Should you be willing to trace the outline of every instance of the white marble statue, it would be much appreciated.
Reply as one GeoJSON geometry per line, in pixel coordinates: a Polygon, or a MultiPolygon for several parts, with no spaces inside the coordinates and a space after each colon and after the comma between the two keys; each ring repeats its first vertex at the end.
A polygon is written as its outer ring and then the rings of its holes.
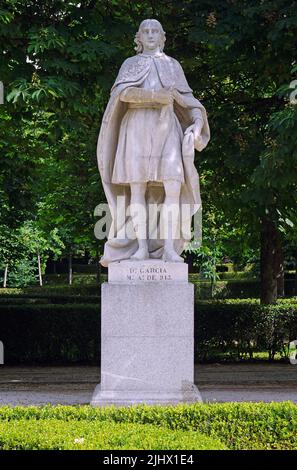
{"type": "Polygon", "coordinates": [[[164,53],[165,33],[160,23],[152,18],[142,21],[135,37],[136,49],[137,54],[124,61],[111,91],[110,99],[104,114],[97,147],[98,165],[108,203],[113,215],[112,233],[105,244],[104,254],[100,261],[103,266],[107,266],[111,262],[127,259],[140,260],[151,258],[174,262],[184,261],[180,255],[189,239],[188,230],[192,216],[201,205],[198,174],[194,164],[194,148],[201,152],[206,146],[210,137],[208,122],[205,108],[193,95],[179,62],[164,53]],[[181,221],[179,212],[172,210],[170,218],[171,225],[165,237],[150,237],[148,204],[160,204],[163,208],[155,224],[161,224],[163,210],[186,205],[190,208],[189,216],[181,221]],[[130,209],[133,205],[145,208],[145,217],[136,219],[130,209]],[[125,196],[125,216],[117,214],[118,196],[125,196]],[[133,226],[133,236],[123,235],[123,227],[133,226]]]}

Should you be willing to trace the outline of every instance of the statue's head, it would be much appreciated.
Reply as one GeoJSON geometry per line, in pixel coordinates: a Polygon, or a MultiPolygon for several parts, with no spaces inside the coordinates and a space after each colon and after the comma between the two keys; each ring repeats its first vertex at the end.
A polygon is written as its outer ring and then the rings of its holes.
{"type": "Polygon", "coordinates": [[[139,53],[143,52],[145,50],[154,50],[159,48],[162,53],[166,39],[165,33],[159,21],[154,19],[147,19],[142,21],[139,27],[138,31],[135,36],[134,42],[138,45],[135,48],[136,52],[139,53]]]}

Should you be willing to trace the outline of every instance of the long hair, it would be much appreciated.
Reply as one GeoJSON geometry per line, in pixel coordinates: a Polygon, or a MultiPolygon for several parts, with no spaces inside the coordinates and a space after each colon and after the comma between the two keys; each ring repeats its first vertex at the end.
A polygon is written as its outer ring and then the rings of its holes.
{"type": "Polygon", "coordinates": [[[160,43],[159,45],[161,53],[163,51],[166,39],[165,31],[164,31],[162,26],[160,22],[158,20],[154,19],[145,19],[147,20],[143,20],[139,26],[139,28],[135,36],[134,41],[136,45],[135,49],[137,53],[139,53],[143,52],[143,45],[140,39],[140,35],[142,28],[146,27],[149,23],[152,23],[160,29],[161,37],[160,43]]]}

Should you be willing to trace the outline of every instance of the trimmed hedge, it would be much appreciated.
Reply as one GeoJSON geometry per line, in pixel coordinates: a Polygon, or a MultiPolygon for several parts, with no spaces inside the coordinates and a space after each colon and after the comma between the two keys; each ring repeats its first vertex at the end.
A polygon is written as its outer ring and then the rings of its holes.
{"type": "Polygon", "coordinates": [[[70,303],[79,304],[88,304],[92,303],[96,304],[100,304],[100,296],[90,296],[68,295],[34,295],[34,298],[30,295],[7,295],[5,296],[0,296],[0,310],[2,305],[14,305],[37,304],[72,304],[70,303]]]}
{"type": "MultiPolygon", "coordinates": [[[[218,280],[214,289],[214,297],[217,299],[242,299],[251,297],[256,298],[260,298],[260,281],[253,279],[239,279],[237,280],[232,279],[228,280],[218,280]]],[[[207,281],[197,280],[197,276],[190,275],[189,277],[190,281],[194,283],[195,287],[195,296],[200,299],[211,299],[211,284],[207,281]]],[[[290,279],[286,279],[284,284],[285,296],[291,296],[295,295],[295,281],[290,279]]]]}
{"type": "Polygon", "coordinates": [[[31,305],[1,305],[0,312],[0,340],[4,343],[5,353],[5,364],[53,364],[76,363],[98,363],[100,359],[100,306],[95,304],[71,304],[31,305]]]}
{"type": "MultiPolygon", "coordinates": [[[[75,296],[100,296],[100,285],[94,282],[94,279],[90,279],[85,275],[75,279],[75,283],[71,286],[66,283],[66,277],[62,284],[56,283],[52,285],[48,283],[42,287],[38,286],[23,288],[8,288],[6,289],[0,288],[0,297],[13,294],[16,295],[36,297],[46,297],[50,298],[56,296],[66,296],[70,297],[75,296]]],[[[242,299],[252,297],[259,298],[260,294],[260,281],[256,279],[228,279],[218,281],[215,286],[214,295],[215,299],[242,299]]],[[[199,279],[198,274],[190,274],[189,279],[195,286],[195,297],[201,299],[211,299],[211,285],[209,281],[199,279]]],[[[294,279],[285,279],[285,295],[290,296],[294,295],[295,285],[294,279]]],[[[102,283],[107,280],[107,276],[104,274],[101,279],[102,283]]]]}
{"type": "Polygon", "coordinates": [[[238,300],[216,301],[203,301],[195,303],[195,336],[196,342],[195,359],[202,361],[214,359],[223,355],[238,360],[245,358],[253,359],[255,352],[266,352],[270,360],[274,359],[277,353],[284,358],[288,358],[289,352],[289,342],[297,338],[297,304],[296,299],[279,301],[276,305],[266,306],[261,305],[257,300],[250,299],[244,301],[238,300]]]}
{"type": "MultiPolygon", "coordinates": [[[[99,284],[89,283],[91,284],[85,284],[81,280],[80,283],[72,285],[66,284],[44,285],[46,286],[40,287],[41,286],[28,287],[22,290],[23,293],[33,296],[39,295],[54,296],[59,295],[57,296],[65,295],[70,296],[74,295],[83,296],[93,296],[100,295],[101,288],[99,284]]],[[[1,288],[0,291],[1,294],[1,288]]]]}
{"type": "MultiPolygon", "coordinates": [[[[214,298],[219,299],[234,299],[252,297],[259,297],[260,293],[260,282],[257,280],[250,279],[252,280],[244,279],[246,280],[221,280],[217,282],[214,288],[214,298]]],[[[211,299],[211,285],[209,281],[204,281],[196,279],[190,275],[189,277],[190,281],[194,283],[195,293],[195,297],[201,299],[211,299]]]]}
{"type": "Polygon", "coordinates": [[[22,420],[0,421],[0,450],[86,450],[104,449],[117,450],[121,449],[174,450],[192,449],[203,450],[223,450],[227,448],[217,440],[193,431],[172,430],[155,426],[150,424],[119,423],[99,421],[78,420],[64,421],[58,419],[42,420],[22,420]]]}
{"type": "MultiPolygon", "coordinates": [[[[0,424],[5,423],[7,432],[11,429],[18,429],[18,422],[27,423],[33,422],[42,427],[44,422],[52,423],[53,429],[58,421],[65,423],[75,423],[82,422],[86,423],[85,429],[91,428],[94,423],[126,423],[158,426],[166,437],[166,429],[198,432],[215,439],[219,439],[227,448],[234,450],[246,450],[257,449],[261,450],[280,449],[297,450],[297,406],[289,402],[267,404],[263,403],[238,403],[181,405],[164,407],[142,405],[124,408],[95,408],[87,406],[7,407],[0,407],[0,424]]],[[[77,432],[77,438],[84,437],[77,432]]]]}
{"type": "MultiPolygon", "coordinates": [[[[62,364],[81,363],[98,364],[100,360],[100,303],[80,304],[33,304],[13,305],[0,303],[0,339],[5,345],[5,364],[62,364]]],[[[257,351],[265,352],[272,361],[278,353],[285,359],[289,355],[288,342],[297,339],[297,299],[284,300],[273,306],[261,306],[257,300],[204,301],[195,302],[195,361],[211,361],[221,359],[241,360],[245,358],[252,359],[257,351]]]]}

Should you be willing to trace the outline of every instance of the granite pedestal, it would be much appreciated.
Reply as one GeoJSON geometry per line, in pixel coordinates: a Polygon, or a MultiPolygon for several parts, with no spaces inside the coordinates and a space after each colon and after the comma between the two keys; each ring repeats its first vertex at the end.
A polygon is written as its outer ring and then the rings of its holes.
{"type": "Polygon", "coordinates": [[[188,265],[183,263],[170,263],[157,260],[149,260],[141,262],[125,261],[109,264],[108,282],[102,285],[101,315],[101,383],[96,387],[91,402],[93,406],[117,405],[129,405],[142,403],[151,404],[176,404],[182,402],[194,402],[201,401],[200,393],[194,383],[194,286],[188,282],[188,265]]]}

